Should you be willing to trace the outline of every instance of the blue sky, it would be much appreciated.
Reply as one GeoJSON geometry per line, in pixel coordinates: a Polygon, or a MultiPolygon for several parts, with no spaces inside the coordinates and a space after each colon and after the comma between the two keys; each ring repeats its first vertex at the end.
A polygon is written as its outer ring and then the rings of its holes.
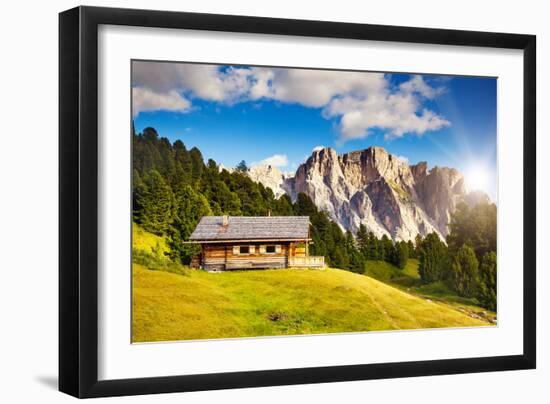
{"type": "Polygon", "coordinates": [[[138,132],[150,126],[172,141],[180,138],[188,148],[198,146],[206,159],[210,158],[231,168],[243,160],[250,164],[266,161],[274,162],[283,172],[294,171],[311,153],[313,148],[319,146],[333,147],[339,153],[363,149],[374,145],[383,147],[391,153],[405,158],[412,164],[426,160],[430,168],[437,165],[458,168],[465,176],[470,188],[480,188],[496,200],[496,94],[497,80],[493,78],[323,71],[315,70],[264,68],[148,62],[133,62],[133,90],[134,124],[138,132]]]}

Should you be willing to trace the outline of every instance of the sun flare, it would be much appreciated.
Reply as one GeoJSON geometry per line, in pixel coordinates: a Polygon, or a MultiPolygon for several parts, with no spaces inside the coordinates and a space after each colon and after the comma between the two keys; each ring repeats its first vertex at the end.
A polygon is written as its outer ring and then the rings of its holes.
{"type": "Polygon", "coordinates": [[[465,181],[467,186],[470,191],[478,191],[478,190],[487,192],[491,187],[490,180],[491,182],[491,176],[488,168],[481,164],[477,163],[472,163],[474,164],[470,164],[465,173],[465,181]]]}

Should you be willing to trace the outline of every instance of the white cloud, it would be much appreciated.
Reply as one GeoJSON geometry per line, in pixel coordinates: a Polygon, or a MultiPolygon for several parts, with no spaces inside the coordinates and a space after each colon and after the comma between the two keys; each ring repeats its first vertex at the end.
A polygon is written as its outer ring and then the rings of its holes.
{"type": "Polygon", "coordinates": [[[319,146],[315,146],[312,150],[312,152],[320,151],[321,150],[325,148],[325,146],[321,145],[317,145],[319,146]]]}
{"type": "Polygon", "coordinates": [[[415,92],[429,99],[432,99],[443,93],[446,89],[444,87],[440,87],[434,88],[424,81],[423,77],[419,75],[414,75],[409,81],[405,82],[400,85],[400,90],[406,93],[413,93],[415,92]]]}
{"type": "Polygon", "coordinates": [[[194,97],[231,104],[246,101],[276,100],[285,103],[294,103],[313,108],[322,108],[323,117],[336,120],[340,142],[365,137],[375,128],[385,131],[387,138],[401,137],[408,133],[419,135],[449,126],[450,122],[435,112],[423,107],[423,99],[434,99],[445,91],[445,87],[433,87],[418,74],[396,87],[391,87],[389,77],[381,73],[351,72],[297,69],[245,67],[222,67],[214,65],[186,64],[151,62],[133,62],[133,85],[148,89],[155,94],[171,95],[170,99],[158,100],[157,104],[164,102],[175,111],[176,94],[183,94],[178,105],[181,111],[182,105],[194,97]]]}
{"type": "Polygon", "coordinates": [[[157,93],[149,89],[140,87],[134,87],[132,90],[132,99],[133,115],[137,116],[140,112],[164,110],[178,112],[187,112],[191,106],[190,102],[175,91],[170,91],[166,93],[157,93]]]}
{"type": "Polygon", "coordinates": [[[389,79],[380,73],[375,73],[328,71],[297,69],[277,69],[253,68],[255,81],[250,90],[250,97],[255,98],[266,98],[286,102],[298,103],[305,106],[323,108],[323,116],[328,119],[333,118],[339,120],[340,141],[344,142],[350,139],[367,137],[370,129],[379,128],[387,131],[387,137],[400,137],[407,133],[423,134],[427,131],[440,129],[450,124],[447,120],[430,110],[425,109],[419,110],[421,106],[421,97],[432,99],[444,92],[444,87],[433,88],[418,75],[401,84],[398,89],[390,89],[389,79]]]}
{"type": "Polygon", "coordinates": [[[259,162],[253,162],[250,166],[254,166],[269,165],[274,166],[279,168],[288,166],[289,162],[287,156],[282,154],[274,154],[274,155],[264,159],[259,162]]]}
{"type": "Polygon", "coordinates": [[[280,69],[252,68],[254,79],[250,93],[252,98],[268,98],[291,103],[298,103],[310,107],[324,107],[334,97],[346,94],[360,95],[369,92],[375,92],[385,88],[387,84],[382,73],[364,73],[298,69],[280,69]]]}
{"type": "Polygon", "coordinates": [[[240,97],[248,93],[250,86],[249,77],[252,73],[250,69],[229,67],[223,71],[216,65],[152,62],[140,62],[133,62],[132,73],[133,85],[148,88],[156,92],[166,92],[174,90],[191,93],[196,97],[211,101],[234,102],[240,97]]]}
{"type": "Polygon", "coordinates": [[[426,131],[437,130],[450,125],[450,122],[443,117],[428,109],[421,109],[421,100],[406,87],[406,91],[400,90],[392,92],[389,88],[380,91],[367,94],[361,98],[354,96],[346,96],[333,99],[323,110],[324,116],[328,118],[339,118],[340,141],[345,142],[346,140],[366,137],[371,129],[378,128],[386,131],[386,138],[402,137],[405,133],[413,133],[422,136],[426,131]]]}

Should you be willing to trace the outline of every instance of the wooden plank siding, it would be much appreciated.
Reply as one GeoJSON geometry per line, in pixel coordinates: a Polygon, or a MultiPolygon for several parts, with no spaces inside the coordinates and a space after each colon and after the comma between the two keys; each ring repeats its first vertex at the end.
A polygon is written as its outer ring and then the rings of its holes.
{"type": "Polygon", "coordinates": [[[305,243],[290,243],[290,252],[289,256],[292,257],[305,257],[306,255],[306,250],[305,243]]]}
{"type": "Polygon", "coordinates": [[[284,268],[288,267],[289,257],[289,242],[280,242],[278,243],[270,243],[266,244],[258,243],[239,243],[217,244],[203,244],[202,253],[202,265],[204,269],[209,270],[251,269],[262,268],[284,268]],[[279,251],[274,253],[260,253],[260,246],[275,245],[281,246],[279,251]],[[234,254],[234,246],[250,246],[250,253],[246,254],[234,254]]]}

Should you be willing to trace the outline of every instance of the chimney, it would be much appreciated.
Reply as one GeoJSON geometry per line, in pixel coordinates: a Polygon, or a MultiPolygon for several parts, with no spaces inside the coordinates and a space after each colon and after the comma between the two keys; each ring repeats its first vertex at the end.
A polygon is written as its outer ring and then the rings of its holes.
{"type": "Polygon", "coordinates": [[[223,227],[227,227],[229,223],[229,220],[228,215],[223,215],[222,218],[222,225],[223,227]]]}

